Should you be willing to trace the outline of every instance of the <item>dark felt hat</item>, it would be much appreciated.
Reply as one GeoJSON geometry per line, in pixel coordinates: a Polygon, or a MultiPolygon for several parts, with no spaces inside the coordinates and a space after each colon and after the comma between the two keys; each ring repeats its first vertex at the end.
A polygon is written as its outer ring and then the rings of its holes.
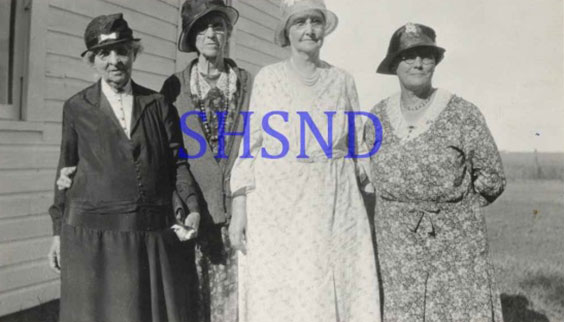
{"type": "Polygon", "coordinates": [[[190,44],[189,38],[191,29],[199,19],[212,12],[218,12],[224,14],[227,18],[232,26],[236,24],[240,13],[234,8],[230,6],[226,6],[223,0],[186,0],[183,5],[181,10],[182,24],[182,31],[178,43],[178,49],[183,52],[192,52],[196,51],[194,44],[190,44]]]}
{"type": "Polygon", "coordinates": [[[80,56],[84,56],[88,51],[116,44],[131,41],[138,41],[141,39],[133,38],[133,33],[124,19],[122,13],[115,13],[117,14],[106,15],[102,15],[95,18],[88,24],[84,34],[84,39],[87,49],[80,56]]]}
{"type": "Polygon", "coordinates": [[[380,64],[376,73],[395,75],[395,71],[391,69],[393,62],[401,53],[413,48],[420,47],[428,47],[433,48],[436,52],[437,64],[442,60],[445,50],[442,48],[437,46],[435,41],[436,37],[435,31],[430,27],[420,24],[408,23],[394,32],[390,41],[387,54],[383,61],[380,64]]]}

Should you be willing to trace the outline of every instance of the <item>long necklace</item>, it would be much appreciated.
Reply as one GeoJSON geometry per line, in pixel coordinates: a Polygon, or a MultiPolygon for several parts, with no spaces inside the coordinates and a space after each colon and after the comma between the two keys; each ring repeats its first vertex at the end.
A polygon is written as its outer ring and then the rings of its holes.
{"type": "Polygon", "coordinates": [[[294,70],[300,78],[300,79],[305,85],[310,86],[314,85],[319,80],[320,76],[320,72],[319,68],[315,67],[315,71],[311,74],[306,74],[300,71],[298,67],[295,65],[294,60],[290,57],[290,62],[294,70]]]}
{"type": "MultiPolygon", "coordinates": [[[[218,141],[218,135],[213,135],[211,127],[210,122],[207,117],[204,104],[204,98],[201,89],[200,85],[200,81],[206,81],[200,78],[202,77],[199,72],[198,66],[197,64],[194,66],[197,77],[196,84],[198,104],[198,108],[201,116],[203,126],[207,136],[210,140],[214,142],[218,141]]],[[[223,132],[228,119],[229,103],[230,83],[228,79],[227,84],[226,92],[222,94],[224,94],[224,104],[222,112],[223,118],[220,125],[218,121],[218,133],[223,132]]],[[[228,67],[226,67],[226,74],[229,75],[228,67]]]]}

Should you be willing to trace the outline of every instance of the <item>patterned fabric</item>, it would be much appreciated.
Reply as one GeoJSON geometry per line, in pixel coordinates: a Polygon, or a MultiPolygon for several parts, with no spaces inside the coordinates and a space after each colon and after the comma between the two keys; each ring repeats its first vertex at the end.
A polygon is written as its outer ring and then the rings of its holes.
{"type": "Polygon", "coordinates": [[[378,281],[368,219],[357,183],[357,168],[353,159],[343,157],[347,150],[348,123],[344,111],[358,110],[358,98],[352,77],[343,71],[324,63],[318,82],[310,87],[303,85],[287,61],[264,67],[256,77],[251,99],[250,110],[254,112],[250,124],[250,139],[252,159],[238,158],[232,171],[231,186],[234,193],[247,193],[247,255],[239,254],[239,322],[275,322],[334,321],[361,322],[380,321],[378,281]],[[323,136],[327,134],[328,118],[324,112],[333,111],[333,158],[328,159],[309,129],[305,138],[305,152],[311,158],[301,162],[296,158],[300,150],[300,124],[297,111],[307,111],[323,136]],[[283,149],[278,139],[264,133],[261,122],[263,116],[272,111],[288,111],[287,123],[280,115],[269,118],[269,125],[289,140],[289,152],[285,157],[274,159],[261,157],[261,148],[271,155],[278,155],[283,149]]]}
{"type": "MultiPolygon", "coordinates": [[[[225,131],[229,131],[237,115],[234,113],[236,103],[237,77],[233,69],[227,66],[228,72],[221,74],[215,86],[211,86],[197,71],[196,65],[192,67],[190,80],[192,96],[195,105],[202,108],[205,115],[205,120],[200,118],[203,129],[207,125],[209,129],[209,133],[205,129],[204,133],[210,147],[214,154],[218,153],[219,119],[216,113],[227,111],[227,115],[222,125],[225,131]]],[[[234,136],[225,136],[225,143],[229,146],[229,141],[234,136]]]]}
{"type": "MultiPolygon", "coordinates": [[[[502,321],[500,299],[495,285],[493,268],[489,260],[485,219],[479,207],[495,200],[503,192],[505,181],[500,156],[482,115],[476,106],[440,89],[428,111],[435,115],[434,119],[427,119],[418,126],[426,128],[411,136],[404,130],[398,95],[390,97],[375,106],[373,112],[380,118],[383,129],[382,147],[371,159],[371,180],[374,184],[377,195],[375,225],[383,285],[384,322],[458,321],[495,322],[502,321]]],[[[365,139],[369,144],[375,141],[374,125],[367,123],[365,129],[365,139]]]]}
{"type": "Polygon", "coordinates": [[[228,226],[224,225],[213,225],[202,227],[201,237],[198,242],[199,246],[196,249],[196,264],[199,283],[199,289],[198,322],[237,322],[237,253],[230,247],[228,236],[228,226]]]}

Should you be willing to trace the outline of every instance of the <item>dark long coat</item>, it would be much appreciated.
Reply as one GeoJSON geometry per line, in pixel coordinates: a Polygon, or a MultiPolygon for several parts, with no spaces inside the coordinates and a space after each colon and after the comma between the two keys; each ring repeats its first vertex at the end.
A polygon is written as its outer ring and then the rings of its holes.
{"type": "Polygon", "coordinates": [[[173,223],[172,210],[172,193],[175,188],[192,210],[198,210],[194,184],[185,161],[176,157],[183,144],[176,110],[165,101],[162,95],[133,83],[132,87],[134,99],[130,139],[124,133],[107,100],[100,90],[102,85],[98,82],[68,99],[64,106],[62,142],[57,175],[62,167],[77,166],[72,186],[65,192],[56,190],[54,204],[50,210],[54,225],[54,232],[61,235],[61,321],[153,321],[190,321],[189,288],[195,275],[193,245],[180,242],[170,227],[173,223]]]}

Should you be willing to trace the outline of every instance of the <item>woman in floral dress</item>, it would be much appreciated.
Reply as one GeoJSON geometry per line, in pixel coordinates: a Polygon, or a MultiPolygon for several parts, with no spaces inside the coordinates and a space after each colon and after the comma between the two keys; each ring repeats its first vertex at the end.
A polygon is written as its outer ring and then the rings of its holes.
{"type": "Polygon", "coordinates": [[[372,111],[381,119],[381,129],[370,123],[366,124],[365,139],[368,144],[381,140],[381,148],[371,159],[371,180],[375,186],[377,200],[375,221],[379,260],[383,283],[383,316],[385,322],[502,321],[499,295],[496,291],[494,273],[489,260],[485,219],[479,208],[494,201],[504,191],[505,183],[501,160],[496,145],[478,108],[471,103],[442,89],[432,87],[432,78],[435,67],[443,57],[444,49],[435,45],[435,32],[427,26],[409,23],[396,31],[392,37],[387,56],[378,68],[378,73],[398,75],[401,92],[378,103],[372,111]]]}
{"type": "Polygon", "coordinates": [[[369,224],[357,182],[358,165],[353,158],[346,158],[349,128],[345,111],[358,110],[358,100],[353,78],[347,73],[321,60],[318,55],[325,36],[337,26],[337,17],[319,0],[288,1],[283,8],[283,18],[276,34],[276,42],[282,46],[290,45],[291,58],[263,68],[255,78],[250,107],[253,114],[250,121],[250,158],[238,158],[232,170],[233,212],[230,234],[233,245],[247,253],[239,256],[239,314],[241,322],[335,322],[339,321],[356,322],[380,321],[378,282],[369,224]],[[312,135],[310,125],[300,132],[300,118],[310,117],[325,139],[330,118],[326,113],[332,113],[332,139],[328,144],[333,153],[330,157],[312,135]],[[268,126],[282,135],[277,138],[268,130],[268,126]],[[280,137],[284,137],[288,144],[281,144],[280,137]]]}

